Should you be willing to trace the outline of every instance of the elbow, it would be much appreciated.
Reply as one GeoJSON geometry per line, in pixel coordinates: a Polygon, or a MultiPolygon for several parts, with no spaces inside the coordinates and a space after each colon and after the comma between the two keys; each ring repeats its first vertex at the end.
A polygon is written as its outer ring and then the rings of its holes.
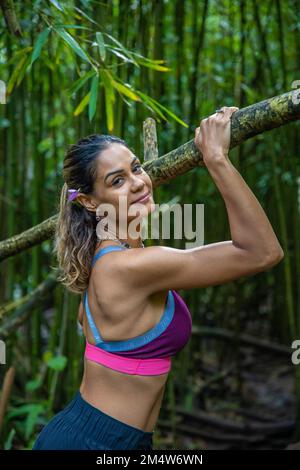
{"type": "Polygon", "coordinates": [[[280,245],[277,249],[269,253],[265,260],[263,261],[264,265],[264,267],[268,269],[278,264],[284,257],[284,252],[280,245]]]}

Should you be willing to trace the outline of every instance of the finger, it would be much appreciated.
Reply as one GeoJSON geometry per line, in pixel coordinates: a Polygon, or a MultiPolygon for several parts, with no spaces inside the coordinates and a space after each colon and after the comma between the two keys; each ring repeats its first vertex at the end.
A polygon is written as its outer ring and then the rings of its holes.
{"type": "Polygon", "coordinates": [[[216,113],[216,117],[218,117],[218,119],[224,119],[224,117],[228,118],[229,112],[229,107],[225,106],[224,106],[219,109],[219,112],[216,113]]]}
{"type": "Polygon", "coordinates": [[[232,115],[240,109],[236,107],[231,107],[230,110],[229,117],[231,118],[232,115]]]}
{"type": "Polygon", "coordinates": [[[225,106],[220,109],[224,110],[225,113],[235,112],[235,111],[239,110],[239,108],[234,106],[229,107],[225,106]]]}
{"type": "Polygon", "coordinates": [[[222,112],[217,113],[217,117],[219,120],[223,120],[227,121],[230,116],[230,111],[228,107],[227,106],[223,106],[220,110],[222,112]]]}
{"type": "Polygon", "coordinates": [[[232,106],[234,107],[229,107],[230,112],[232,113],[237,111],[238,110],[240,109],[237,107],[232,106]]]}
{"type": "Polygon", "coordinates": [[[238,110],[240,109],[237,107],[224,107],[224,113],[222,113],[223,117],[227,118],[226,119],[230,118],[232,114],[238,110]]]}

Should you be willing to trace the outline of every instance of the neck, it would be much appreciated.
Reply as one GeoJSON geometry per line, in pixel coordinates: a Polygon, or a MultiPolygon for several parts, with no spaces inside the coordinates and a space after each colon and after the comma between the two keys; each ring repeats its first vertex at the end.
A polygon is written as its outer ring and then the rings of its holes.
{"type": "Polygon", "coordinates": [[[119,228],[117,231],[117,237],[119,241],[126,243],[131,247],[134,248],[139,248],[143,246],[143,243],[142,238],[140,234],[140,224],[137,228],[138,234],[140,235],[136,238],[132,238],[127,232],[127,234],[126,238],[120,238],[119,235],[119,228]]]}
{"type": "Polygon", "coordinates": [[[98,246],[102,241],[109,240],[114,240],[120,243],[120,244],[124,243],[128,245],[129,245],[130,248],[139,248],[144,247],[141,235],[140,234],[140,225],[138,225],[137,229],[137,233],[139,234],[138,238],[133,238],[127,233],[125,238],[120,238],[119,235],[119,227],[117,227],[116,233],[112,233],[108,230],[107,226],[103,232],[103,226],[102,229],[98,235],[98,240],[99,240],[97,244],[98,246]]]}

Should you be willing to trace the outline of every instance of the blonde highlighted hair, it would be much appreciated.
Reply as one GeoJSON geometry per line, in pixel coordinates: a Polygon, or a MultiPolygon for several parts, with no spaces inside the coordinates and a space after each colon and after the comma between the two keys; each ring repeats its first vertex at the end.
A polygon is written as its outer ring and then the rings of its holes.
{"type": "Polygon", "coordinates": [[[97,222],[95,212],[87,210],[84,206],[76,201],[68,201],[68,189],[80,189],[80,192],[89,195],[93,195],[95,188],[95,182],[97,178],[97,163],[102,151],[107,149],[112,143],[119,143],[129,148],[124,140],[114,136],[93,134],[79,140],[76,144],[70,146],[65,156],[63,166],[63,178],[65,182],[61,190],[58,219],[55,231],[53,251],[57,257],[59,267],[61,271],[58,280],[72,292],[81,294],[87,289],[90,275],[91,265],[97,242],[96,228],[97,222]]]}

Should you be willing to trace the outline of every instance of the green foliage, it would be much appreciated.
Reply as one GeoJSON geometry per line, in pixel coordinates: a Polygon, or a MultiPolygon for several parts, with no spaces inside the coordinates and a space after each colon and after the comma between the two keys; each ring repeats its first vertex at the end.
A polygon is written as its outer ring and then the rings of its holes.
{"type": "Polygon", "coordinates": [[[39,416],[44,413],[44,408],[42,404],[25,404],[7,412],[7,420],[12,421],[17,418],[24,417],[24,420],[19,420],[19,429],[24,432],[24,437],[28,441],[34,430],[34,428],[38,421],[39,416]]]}
{"type": "MultiPolygon", "coordinates": [[[[64,9],[58,2],[51,2],[56,9],[50,15],[48,11],[39,11],[40,19],[46,23],[46,27],[39,33],[32,47],[22,49],[22,54],[9,80],[7,90],[8,96],[12,93],[14,88],[20,84],[26,72],[38,60],[42,60],[58,74],[59,70],[51,64],[51,58],[45,52],[43,58],[41,56],[42,50],[46,48],[50,40],[55,43],[55,38],[50,36],[51,31],[62,40],[65,46],[76,54],[83,62],[88,64],[92,69],[79,74],[79,79],[72,84],[69,90],[70,95],[76,94],[85,84],[87,80],[91,80],[89,87],[90,91],[82,98],[73,111],[73,115],[77,117],[88,107],[88,118],[90,122],[94,119],[97,108],[98,89],[100,84],[105,87],[105,105],[107,126],[110,132],[113,131],[115,121],[114,112],[114,96],[112,92],[112,86],[118,90],[121,94],[133,101],[142,103],[165,120],[167,120],[166,114],[187,128],[187,125],[170,110],[165,107],[165,115],[160,111],[158,103],[145,93],[135,94],[132,86],[124,82],[109,70],[114,67],[113,62],[113,57],[108,57],[107,51],[122,60],[124,64],[133,65],[138,69],[142,66],[161,72],[170,71],[168,67],[162,66],[163,60],[152,60],[138,53],[131,51],[112,35],[101,31],[95,31],[96,42],[92,41],[90,45],[92,51],[88,52],[86,46],[66,29],[79,30],[92,30],[84,26],[70,23],[61,22],[61,17],[71,16],[72,19],[78,19],[82,16],[95,25],[98,23],[76,6],[74,10],[64,5],[64,9]],[[94,46],[98,49],[100,61],[98,62],[93,51],[94,46]],[[96,77],[101,76],[101,72],[105,72],[103,77],[100,83],[96,77]],[[108,40],[106,44],[104,37],[108,40]]],[[[60,48],[58,43],[56,62],[60,61],[65,50],[60,48]]],[[[16,56],[20,52],[16,50],[16,56]]]]}
{"type": "Polygon", "coordinates": [[[43,356],[43,360],[47,365],[50,369],[57,371],[62,371],[66,366],[68,360],[66,356],[60,355],[58,355],[54,356],[52,352],[48,350],[44,352],[43,356]]]}
{"type": "Polygon", "coordinates": [[[33,50],[31,59],[30,63],[30,67],[34,62],[38,57],[39,57],[43,46],[47,40],[50,32],[51,30],[51,28],[46,28],[45,30],[40,33],[35,43],[34,49],[33,50]]]}
{"type": "Polygon", "coordinates": [[[97,73],[93,78],[91,83],[91,87],[89,103],[89,121],[91,121],[95,114],[96,110],[97,101],[98,91],[98,80],[99,78],[97,73]]]}

